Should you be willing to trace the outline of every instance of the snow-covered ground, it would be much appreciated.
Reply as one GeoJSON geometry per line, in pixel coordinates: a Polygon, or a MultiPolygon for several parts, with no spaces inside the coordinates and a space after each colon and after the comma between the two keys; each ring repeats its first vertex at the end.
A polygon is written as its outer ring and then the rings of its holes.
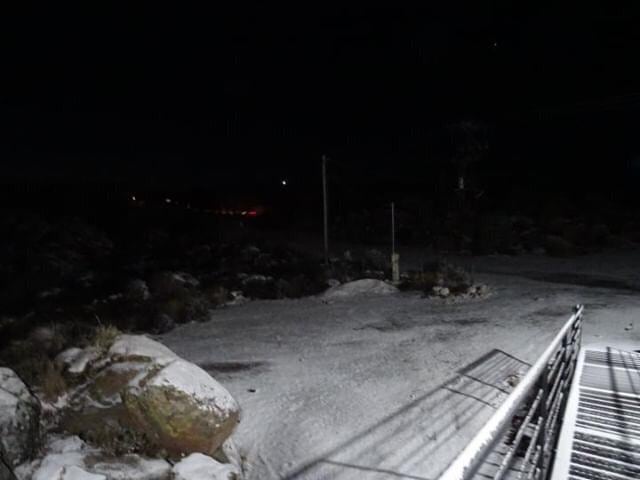
{"type": "MultiPolygon", "coordinates": [[[[477,280],[488,284],[493,292],[488,298],[459,301],[423,298],[417,293],[388,293],[339,298],[316,297],[297,300],[258,301],[215,311],[210,322],[183,325],[160,339],[177,354],[200,365],[222,383],[240,403],[244,416],[234,437],[246,459],[249,479],[434,479],[484,422],[512,387],[514,381],[543,350],[569,316],[574,303],[586,303],[585,341],[622,340],[640,345],[640,301],[635,288],[640,285],[639,253],[602,255],[563,260],[529,256],[450,259],[472,267],[477,280]]],[[[404,266],[422,261],[421,252],[407,252],[404,266]]]]}

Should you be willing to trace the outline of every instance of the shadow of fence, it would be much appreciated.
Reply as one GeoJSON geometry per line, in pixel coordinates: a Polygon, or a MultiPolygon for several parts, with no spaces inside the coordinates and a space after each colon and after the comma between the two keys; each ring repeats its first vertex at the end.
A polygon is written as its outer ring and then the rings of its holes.
{"type": "Polygon", "coordinates": [[[366,480],[383,479],[429,480],[437,478],[440,474],[485,422],[512,389],[515,380],[527,370],[528,364],[500,350],[492,350],[458,372],[451,380],[421,396],[362,432],[318,458],[285,476],[284,480],[313,479],[331,479],[344,480],[357,478],[366,480]]]}

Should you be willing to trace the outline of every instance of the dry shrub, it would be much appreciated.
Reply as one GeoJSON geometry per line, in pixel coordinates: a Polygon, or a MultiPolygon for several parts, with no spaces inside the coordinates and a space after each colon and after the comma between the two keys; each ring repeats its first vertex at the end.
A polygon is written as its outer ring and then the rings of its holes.
{"type": "Polygon", "coordinates": [[[115,326],[111,325],[99,325],[96,329],[93,338],[92,343],[100,352],[104,352],[108,351],[111,346],[114,342],[116,338],[121,332],[115,326]]]}
{"type": "Polygon", "coordinates": [[[0,364],[5,365],[14,370],[23,381],[28,385],[35,385],[38,381],[42,363],[46,357],[44,355],[41,349],[33,343],[27,340],[15,340],[10,342],[7,346],[0,351],[1,357],[0,364]]]}
{"type": "Polygon", "coordinates": [[[191,321],[200,321],[208,319],[211,304],[207,298],[194,291],[169,298],[159,303],[157,307],[158,313],[167,315],[179,323],[185,323],[191,321]]]}
{"type": "Polygon", "coordinates": [[[0,363],[7,366],[16,372],[19,377],[30,387],[36,388],[41,391],[44,398],[49,401],[53,401],[66,391],[67,387],[66,383],[60,371],[42,349],[40,345],[30,339],[18,341],[18,340],[10,342],[2,352],[0,363]]]}
{"type": "Polygon", "coordinates": [[[47,326],[43,325],[35,327],[29,334],[28,341],[32,343],[42,352],[50,355],[54,355],[63,350],[65,343],[65,339],[62,333],[61,328],[58,324],[53,323],[47,326]]]}
{"type": "Polygon", "coordinates": [[[162,298],[166,298],[184,295],[186,289],[183,283],[177,280],[173,274],[169,272],[157,272],[152,275],[148,282],[148,287],[152,294],[162,298]]]}
{"type": "Polygon", "coordinates": [[[434,286],[440,286],[442,282],[440,277],[437,272],[425,271],[410,271],[407,277],[402,284],[402,289],[413,290],[419,290],[427,292],[431,290],[434,286]]]}
{"type": "Polygon", "coordinates": [[[558,257],[566,257],[571,256],[576,254],[576,250],[573,244],[569,242],[561,237],[553,235],[548,235],[545,239],[545,249],[548,255],[558,257]]]}
{"type": "Polygon", "coordinates": [[[231,298],[230,294],[228,289],[221,285],[213,285],[206,288],[203,293],[206,299],[214,306],[223,305],[228,302],[231,298]]]}
{"type": "Polygon", "coordinates": [[[434,286],[446,287],[453,293],[461,293],[467,291],[468,288],[473,285],[472,275],[460,267],[441,260],[434,262],[426,263],[423,267],[422,271],[410,272],[401,287],[408,290],[419,290],[430,293],[434,286]]]}
{"type": "Polygon", "coordinates": [[[64,393],[67,389],[67,385],[61,371],[50,359],[43,359],[42,368],[38,384],[44,399],[48,401],[54,401],[64,393]]]}

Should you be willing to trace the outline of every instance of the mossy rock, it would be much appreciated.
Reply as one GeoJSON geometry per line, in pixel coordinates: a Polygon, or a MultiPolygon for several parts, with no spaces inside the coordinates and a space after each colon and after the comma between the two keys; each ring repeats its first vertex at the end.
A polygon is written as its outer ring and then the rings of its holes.
{"type": "Polygon", "coordinates": [[[0,366],[0,452],[4,460],[10,467],[14,467],[23,462],[33,457],[39,449],[41,442],[41,432],[40,428],[41,408],[40,403],[17,374],[10,369],[0,366]]]}
{"type": "Polygon", "coordinates": [[[146,376],[152,374],[154,370],[153,364],[148,362],[130,362],[114,363],[101,371],[89,382],[86,387],[77,393],[71,401],[70,406],[61,417],[60,424],[65,431],[79,436],[84,440],[92,444],[99,446],[107,452],[118,454],[127,453],[132,451],[155,453],[152,442],[148,441],[144,433],[132,427],[132,421],[127,410],[122,403],[122,395],[132,381],[142,379],[146,376]]]}
{"type": "Polygon", "coordinates": [[[213,455],[234,430],[239,420],[239,406],[226,390],[205,372],[195,365],[182,360],[177,360],[166,367],[138,389],[129,389],[123,396],[123,402],[135,429],[145,433],[149,440],[170,456],[176,458],[189,453],[198,452],[213,455]],[[188,379],[187,383],[188,387],[181,387],[182,379],[188,379]],[[173,384],[175,379],[179,385],[173,384]]]}

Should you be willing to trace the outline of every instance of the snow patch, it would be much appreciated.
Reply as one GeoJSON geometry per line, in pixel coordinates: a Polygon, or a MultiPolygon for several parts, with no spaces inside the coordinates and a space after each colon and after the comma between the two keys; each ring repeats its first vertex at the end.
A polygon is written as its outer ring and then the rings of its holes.
{"type": "Polygon", "coordinates": [[[100,357],[100,353],[97,348],[93,347],[88,347],[80,352],[69,364],[68,369],[69,373],[78,375],[83,373],[88,365],[96,360],[100,357]]]}
{"type": "Polygon", "coordinates": [[[107,476],[100,474],[96,474],[90,473],[76,466],[70,466],[72,467],[65,468],[60,477],[60,480],[107,480],[107,476]]]}
{"type": "Polygon", "coordinates": [[[114,458],[107,457],[103,459],[97,458],[94,464],[94,459],[87,459],[91,466],[91,470],[97,473],[105,475],[110,480],[154,480],[168,477],[171,469],[170,463],[163,459],[148,459],[132,454],[114,458]]]}
{"type": "Polygon", "coordinates": [[[50,297],[58,296],[62,291],[62,289],[58,287],[56,287],[49,290],[43,291],[38,294],[38,297],[42,299],[50,297]]]}
{"type": "Polygon", "coordinates": [[[333,299],[348,298],[361,295],[384,295],[397,293],[398,289],[394,286],[380,280],[374,279],[361,279],[333,287],[326,291],[323,295],[324,298],[329,299],[333,299]]]}
{"type": "Polygon", "coordinates": [[[177,463],[173,468],[173,472],[176,480],[231,480],[235,478],[239,475],[238,471],[232,466],[227,464],[222,464],[210,457],[199,453],[194,453],[177,463]]]}
{"type": "Polygon", "coordinates": [[[173,279],[183,284],[193,287],[197,287],[201,284],[197,279],[190,274],[185,272],[176,272],[172,274],[173,279]]]}
{"type": "Polygon", "coordinates": [[[34,480],[60,480],[64,479],[65,471],[75,467],[81,468],[84,464],[84,454],[77,452],[66,452],[68,453],[49,454],[44,458],[33,474],[33,476],[23,476],[20,474],[29,473],[25,470],[17,469],[16,473],[20,478],[25,480],[31,478],[34,480]]]}
{"type": "Polygon", "coordinates": [[[211,408],[215,405],[226,414],[239,410],[237,403],[228,391],[205,371],[193,363],[180,359],[172,362],[155,375],[148,385],[160,387],[170,387],[183,392],[205,405],[211,408]]]}
{"type": "Polygon", "coordinates": [[[61,453],[80,452],[86,449],[86,445],[84,441],[77,436],[73,436],[65,437],[53,436],[49,441],[47,448],[51,453],[61,453]]]}
{"type": "Polygon", "coordinates": [[[124,334],[117,337],[115,341],[109,350],[109,356],[114,357],[146,357],[161,365],[168,363],[178,358],[176,354],[164,345],[145,336],[141,335],[130,335],[124,334]]]}
{"type": "Polygon", "coordinates": [[[83,352],[83,349],[76,347],[72,347],[65,350],[58,354],[55,359],[55,362],[62,365],[67,366],[74,362],[83,352]]]}

